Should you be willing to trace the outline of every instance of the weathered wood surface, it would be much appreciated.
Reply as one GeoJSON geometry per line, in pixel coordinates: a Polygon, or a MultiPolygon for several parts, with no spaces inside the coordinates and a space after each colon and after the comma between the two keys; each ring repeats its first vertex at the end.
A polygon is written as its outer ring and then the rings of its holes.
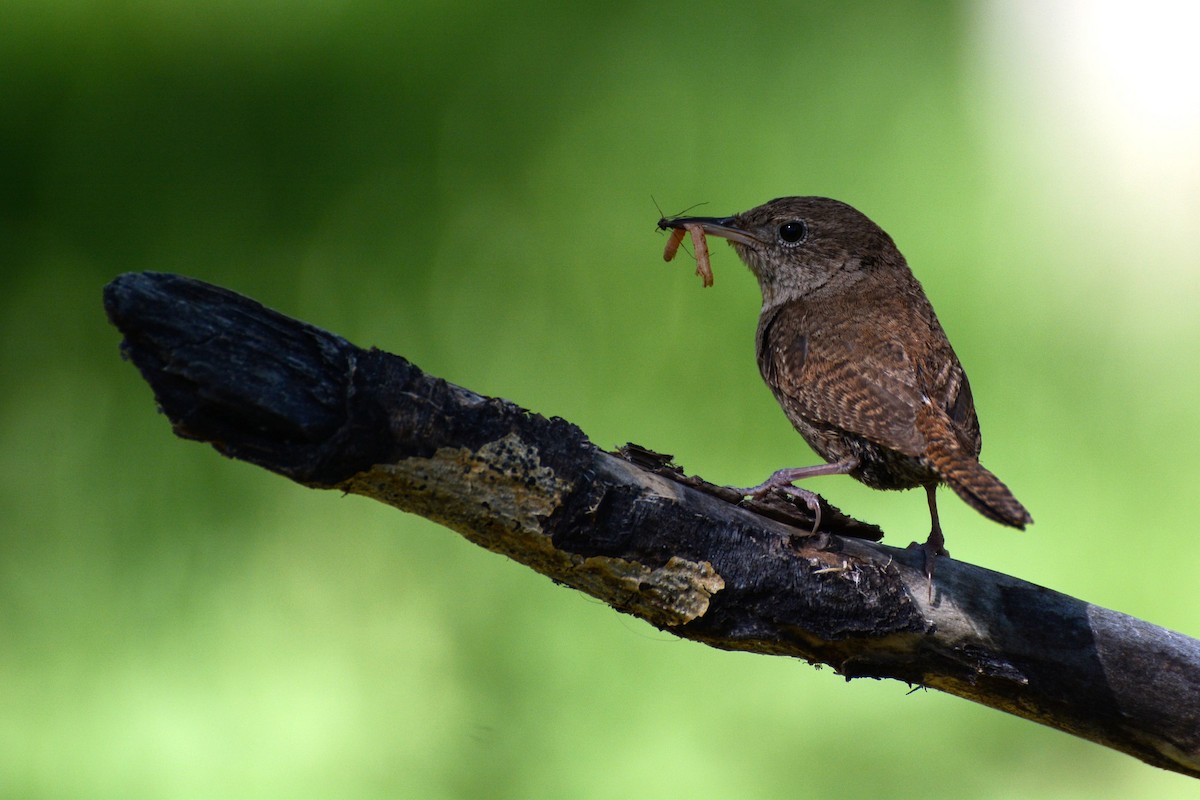
{"type": "Polygon", "coordinates": [[[1200,641],[1029,583],[950,559],[939,560],[931,598],[918,553],[875,543],[881,532],[826,507],[820,535],[806,535],[812,521],[780,500],[746,508],[735,494],[683,474],[652,453],[631,446],[618,455],[596,448],[577,427],[430,377],[398,355],[359,348],[335,335],[269,310],[253,300],[202,282],[169,274],[122,274],[105,288],[106,312],[124,336],[123,352],[138,368],[179,436],[209,442],[221,452],[276,472],[307,486],[353,492],[435,520],[469,539],[676,635],[725,649],[791,656],[828,665],[849,678],[891,678],[944,691],[1084,737],[1169,770],[1200,777],[1200,641]]]}

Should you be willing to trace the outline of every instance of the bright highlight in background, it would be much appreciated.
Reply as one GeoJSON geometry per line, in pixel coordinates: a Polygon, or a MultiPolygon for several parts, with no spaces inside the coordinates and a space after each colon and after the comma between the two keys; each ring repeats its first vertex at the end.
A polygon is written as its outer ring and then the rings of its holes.
{"type": "Polygon", "coordinates": [[[1164,0],[1134,4],[1077,0],[1047,2],[990,2],[983,8],[980,27],[997,92],[1018,102],[1009,110],[1015,121],[1034,122],[1039,137],[1047,133],[1063,151],[1067,163],[1094,177],[1132,191],[1153,189],[1166,202],[1200,201],[1200,53],[1195,41],[1200,25],[1200,5],[1164,0]]]}
{"type": "MultiPolygon", "coordinates": [[[[1200,52],[1195,40],[1200,27],[1200,5],[1162,0],[1134,4],[1072,0],[1015,3],[996,0],[980,7],[976,29],[988,102],[992,105],[989,129],[1006,170],[1020,170],[1009,178],[1023,185],[1026,196],[1054,208],[1075,210],[1074,219],[1048,232],[1048,239],[1071,243],[1076,250],[1060,260],[1067,288],[1093,285],[1097,302],[1111,301],[1121,315],[1131,318],[1152,312],[1158,322],[1183,330],[1192,324],[1193,314],[1180,299],[1200,300],[1196,252],[1200,252],[1200,52]],[[1111,271],[1096,273],[1097,262],[1106,263],[1111,271]]],[[[1139,323],[1130,326],[1129,336],[1147,335],[1147,327],[1139,323]]]]}

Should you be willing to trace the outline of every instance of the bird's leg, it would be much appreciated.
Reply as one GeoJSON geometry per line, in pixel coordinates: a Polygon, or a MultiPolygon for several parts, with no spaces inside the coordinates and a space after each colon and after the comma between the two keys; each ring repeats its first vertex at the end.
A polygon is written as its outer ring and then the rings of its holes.
{"type": "Polygon", "coordinates": [[[918,545],[914,542],[910,547],[917,547],[922,551],[924,558],[924,572],[929,583],[929,589],[930,601],[932,601],[932,579],[934,571],[936,558],[940,556],[949,556],[949,552],[944,549],[944,539],[941,529],[936,504],[936,493],[937,483],[930,483],[925,485],[931,518],[931,531],[928,538],[924,544],[918,545]]]}
{"type": "Polygon", "coordinates": [[[756,486],[736,489],[741,495],[759,499],[774,489],[778,489],[805,502],[806,506],[813,512],[814,520],[812,531],[815,535],[819,527],[821,514],[819,498],[814,492],[792,485],[794,481],[825,475],[846,474],[856,467],[860,461],[855,457],[849,457],[832,463],[794,468],[787,468],[776,471],[764,482],[756,486]]]}

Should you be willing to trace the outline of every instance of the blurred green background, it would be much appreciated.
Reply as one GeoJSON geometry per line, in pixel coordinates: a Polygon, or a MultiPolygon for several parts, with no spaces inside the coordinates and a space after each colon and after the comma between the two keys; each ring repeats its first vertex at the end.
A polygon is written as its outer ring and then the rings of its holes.
{"type": "MultiPolygon", "coordinates": [[[[657,211],[724,214],[785,194],[827,194],[857,205],[892,233],[925,286],[971,376],[985,435],[984,462],[1011,485],[1038,521],[1026,534],[994,526],[945,493],[942,519],[953,555],[1197,636],[1198,506],[1200,159],[1195,49],[1174,39],[1195,26],[1146,5],[1130,20],[1102,4],[872,2],[591,4],[370,2],[6,2],[0,42],[0,343],[0,459],[0,795],[25,798],[626,797],[1184,797],[1196,784],[1099,747],[958,699],[889,682],[854,681],[784,659],[718,652],[660,633],[423,521],[358,498],[315,492],[174,437],[101,312],[102,285],[125,270],[175,271],[221,284],[352,339],[400,353],[436,375],[576,422],[602,447],[635,440],[711,480],[745,485],[813,458],[762,386],[752,354],[758,288],[728,248],[714,245],[715,288],[703,292],[687,258],[663,264],[657,211]]],[[[921,493],[880,493],[831,477],[813,487],[903,545],[929,530],[921,493]]]]}

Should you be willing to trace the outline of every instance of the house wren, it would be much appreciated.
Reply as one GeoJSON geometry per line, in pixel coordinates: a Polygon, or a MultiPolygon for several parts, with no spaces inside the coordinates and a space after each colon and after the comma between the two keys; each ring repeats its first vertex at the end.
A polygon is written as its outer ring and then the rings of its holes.
{"type": "Polygon", "coordinates": [[[1021,530],[1033,519],[1003,483],[979,463],[980,430],[967,377],[921,287],[889,235],[854,207],[823,197],[790,197],[777,199],[732,217],[684,217],[659,220],[660,229],[699,226],[705,234],[727,239],[758,280],[763,299],[756,337],[759,371],[796,430],[828,464],[780,470],[762,484],[743,491],[759,497],[778,487],[812,501],[813,494],[790,484],[816,475],[847,474],[878,490],[925,487],[933,527],[923,549],[926,574],[931,577],[936,556],[947,555],[937,513],[935,490],[943,482],[983,516],[1021,530]]]}

